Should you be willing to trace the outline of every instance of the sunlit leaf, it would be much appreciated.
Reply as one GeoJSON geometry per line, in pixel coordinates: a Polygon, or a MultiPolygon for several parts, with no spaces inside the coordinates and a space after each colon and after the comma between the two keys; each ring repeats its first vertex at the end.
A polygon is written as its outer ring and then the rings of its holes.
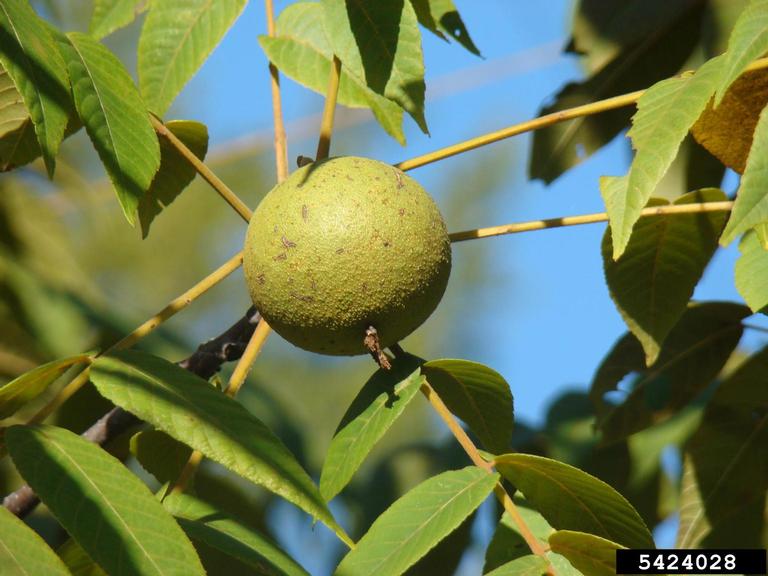
{"type": "Polygon", "coordinates": [[[95,38],[100,39],[132,23],[138,15],[148,8],[149,0],[95,0],[93,11],[89,25],[89,34],[95,38]]]}
{"type": "Polygon", "coordinates": [[[740,15],[729,38],[728,49],[725,56],[725,63],[722,75],[719,81],[715,98],[715,104],[719,105],[729,87],[752,61],[768,52],[768,0],[752,0],[749,5],[740,15]]]}
{"type": "Polygon", "coordinates": [[[468,467],[461,470],[445,472],[423,482],[400,498],[375,521],[368,531],[357,543],[356,547],[346,555],[334,573],[337,576],[378,576],[399,575],[431,549],[435,545],[460,525],[462,521],[478,507],[491,492],[498,479],[498,474],[490,474],[478,467],[468,467]]]}
{"type": "Polygon", "coordinates": [[[760,113],[768,102],[768,72],[764,70],[756,70],[742,75],[731,85],[720,104],[714,109],[711,101],[700,117],[692,127],[691,131],[696,140],[724,164],[739,173],[743,173],[760,113]]]}
{"type": "Polygon", "coordinates": [[[189,495],[173,493],[163,501],[163,506],[176,517],[178,522],[191,539],[203,542],[239,560],[262,576],[308,576],[307,572],[274,543],[256,531],[205,502],[189,495]]]}
{"type": "Polygon", "coordinates": [[[441,38],[445,38],[446,34],[461,44],[469,51],[480,56],[480,52],[474,43],[455,5],[453,0],[411,0],[417,16],[419,23],[441,38]]]}
{"type": "Polygon", "coordinates": [[[361,0],[323,0],[323,25],[333,50],[350,73],[356,76],[372,90],[394,101],[410,114],[426,134],[427,128],[424,112],[424,68],[421,44],[421,37],[415,12],[410,2],[402,0],[382,0],[375,2],[365,2],[361,0]]]}
{"type": "Polygon", "coordinates": [[[320,492],[328,502],[344,488],[372,449],[401,414],[419,390],[424,379],[419,370],[422,360],[412,356],[406,356],[395,360],[391,370],[378,370],[364,385],[344,415],[338,427],[325,458],[320,479],[320,492]]]}
{"type": "MultiPolygon", "coordinates": [[[[502,566],[530,554],[530,549],[514,520],[505,512],[497,525],[492,538],[486,550],[484,568],[484,573],[502,566]]],[[[513,497],[520,516],[533,535],[545,547],[548,543],[548,536],[555,531],[539,512],[531,508],[528,502],[518,494],[513,497]]]]}
{"type": "Polygon", "coordinates": [[[638,101],[638,110],[632,120],[632,127],[628,133],[636,153],[629,172],[627,186],[623,194],[615,194],[606,205],[609,216],[613,242],[613,258],[617,259],[624,252],[641,211],[645,206],[662,178],[675,158],[682,142],[712,96],[723,65],[722,56],[706,62],[692,77],[680,77],[663,80],[645,91],[638,101]]]}
{"type": "Polygon", "coordinates": [[[127,220],[133,225],[139,200],[148,188],[160,164],[160,151],[157,138],[148,118],[147,112],[129,74],[115,55],[104,46],[87,35],[78,33],[68,33],[68,37],[71,47],[70,56],[67,60],[77,111],[95,148],[113,184],[127,220]]]}
{"type": "MultiPolygon", "coordinates": [[[[327,91],[333,53],[322,26],[317,24],[322,18],[322,6],[315,2],[299,2],[288,6],[280,13],[276,23],[276,37],[260,36],[259,41],[267,56],[283,73],[316,92],[324,95],[327,91]]],[[[401,144],[406,144],[402,129],[403,110],[398,104],[371,90],[359,76],[351,73],[347,64],[342,67],[337,99],[340,104],[355,108],[370,108],[381,126],[401,144]]]]}
{"type": "Polygon", "coordinates": [[[540,556],[528,555],[516,559],[502,565],[490,572],[485,573],[486,576],[539,576],[548,573],[548,564],[546,560],[540,556]]]}
{"type": "Polygon", "coordinates": [[[754,134],[752,146],[750,150],[730,218],[721,238],[721,244],[730,243],[738,235],[761,223],[768,222],[768,105],[761,112],[754,134]]]}
{"type": "Polygon", "coordinates": [[[759,237],[756,233],[749,233],[744,236],[739,245],[740,256],[735,265],[735,281],[736,287],[743,298],[752,311],[758,312],[768,307],[768,251],[761,245],[759,237]]]}
{"type": "Polygon", "coordinates": [[[142,29],[138,47],[138,71],[141,93],[151,111],[162,116],[184,86],[194,75],[241,13],[246,4],[246,0],[191,0],[181,3],[176,0],[152,0],[149,11],[142,29]]]}
{"type": "Polygon", "coordinates": [[[96,445],[65,429],[41,425],[37,426],[13,426],[5,433],[8,449],[20,473],[68,532],[107,573],[128,575],[205,574],[191,544],[169,513],[165,511],[144,484],[123,466],[119,461],[96,445]]]}
{"type": "Polygon", "coordinates": [[[164,432],[157,430],[143,430],[133,435],[130,440],[130,452],[144,469],[155,477],[161,484],[175,481],[189,459],[192,451],[188,446],[176,440],[164,432]]]}
{"type": "MultiPolygon", "coordinates": [[[[613,259],[614,250],[610,231],[606,230],[602,243],[604,272],[611,297],[629,328],[641,343],[645,351],[647,365],[653,364],[657,359],[665,338],[683,314],[696,286],[718,245],[718,239],[727,217],[727,211],[700,213],[663,215],[642,218],[636,225],[623,255],[617,260],[613,259]]],[[[727,201],[726,195],[718,189],[706,189],[684,195],[675,201],[674,206],[706,202],[727,201]]],[[[652,206],[665,205],[664,201],[654,201],[652,206]]]]}
{"type": "Polygon", "coordinates": [[[684,470],[681,489],[680,520],[676,548],[698,548],[764,547],[766,497],[768,490],[768,389],[765,385],[765,375],[768,370],[768,348],[764,348],[746,361],[718,388],[709,403],[699,428],[686,446],[684,454],[684,470]]]}
{"type": "Polygon", "coordinates": [[[105,572],[94,562],[74,539],[70,538],[61,546],[57,550],[58,555],[70,571],[72,576],[107,576],[105,572]]]}
{"type": "Polygon", "coordinates": [[[616,576],[616,550],[624,547],[609,540],[585,533],[565,530],[554,532],[549,538],[549,542],[552,551],[566,557],[573,566],[586,576],[616,576]]]}
{"type": "Polygon", "coordinates": [[[543,457],[524,454],[508,454],[497,457],[494,461],[497,470],[520,490],[533,507],[556,529],[581,531],[603,537],[630,547],[643,548],[654,548],[653,538],[637,512],[618,492],[604,482],[572,466],[543,457]]]}
{"type": "Polygon", "coordinates": [[[49,176],[53,176],[56,156],[67,124],[70,95],[67,67],[45,24],[35,13],[27,0],[4,0],[0,5],[0,61],[21,95],[32,122],[44,159],[49,176]]]}
{"type": "Polygon", "coordinates": [[[487,450],[496,453],[502,453],[508,450],[514,423],[513,408],[513,400],[509,385],[499,373],[481,364],[464,360],[455,360],[446,359],[427,362],[423,367],[423,372],[431,385],[437,392],[450,410],[465,422],[481,441],[487,450]]]}
{"type": "MultiPolygon", "coordinates": [[[[31,122],[28,112],[24,104],[23,98],[15,86],[12,79],[0,61],[0,139],[5,139],[8,134],[17,131],[21,126],[27,122],[31,122]]],[[[4,155],[1,159],[5,162],[4,155]]]]}
{"type": "Polygon", "coordinates": [[[0,541],[0,567],[4,576],[31,576],[39,574],[49,576],[69,576],[70,573],[60,559],[38,534],[12,513],[0,505],[0,533],[2,537],[0,541]]]}
{"type": "MultiPolygon", "coordinates": [[[[159,138],[160,144],[161,162],[149,188],[141,198],[138,205],[138,212],[143,238],[148,235],[150,226],[155,217],[174,200],[192,181],[197,173],[194,167],[165,138],[159,138]]],[[[166,127],[200,159],[204,159],[208,148],[208,133],[207,128],[203,123],[187,120],[173,120],[165,123],[166,127]]]]}
{"type": "Polygon", "coordinates": [[[243,406],[214,388],[206,381],[167,361],[144,353],[126,351],[100,358],[92,365],[91,378],[101,394],[159,429],[247,479],[261,485],[295,504],[339,533],[343,532],[334,519],[313,482],[280,440],[260,421],[245,410],[243,406]]]}
{"type": "Polygon", "coordinates": [[[88,362],[90,357],[86,354],[82,354],[61,359],[42,365],[20,376],[0,387],[0,419],[9,417],[20,408],[43,393],[50,385],[72,366],[88,362]]]}

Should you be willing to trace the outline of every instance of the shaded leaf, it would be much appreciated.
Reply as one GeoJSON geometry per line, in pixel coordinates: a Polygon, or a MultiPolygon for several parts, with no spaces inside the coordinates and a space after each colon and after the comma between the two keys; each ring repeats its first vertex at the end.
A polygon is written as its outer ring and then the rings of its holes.
{"type": "Polygon", "coordinates": [[[93,561],[74,539],[69,538],[64,544],[57,549],[57,553],[73,576],[107,576],[105,572],[93,561]]]}
{"type": "Polygon", "coordinates": [[[499,373],[479,363],[463,360],[444,359],[427,362],[422,369],[430,384],[437,392],[450,410],[467,424],[480,440],[487,450],[496,453],[505,452],[509,447],[514,422],[513,409],[513,398],[508,384],[499,373]]]}
{"type": "Polygon", "coordinates": [[[693,126],[691,131],[696,140],[724,164],[741,174],[745,169],[747,157],[753,141],[753,137],[760,113],[768,102],[768,72],[763,69],[742,74],[729,88],[720,104],[715,109],[711,102],[693,126]]]}
{"type": "Polygon", "coordinates": [[[20,473],[69,533],[106,572],[112,574],[134,574],[144,576],[152,574],[205,574],[191,544],[177,524],[143,484],[116,459],[94,444],[67,430],[50,426],[13,426],[5,432],[8,449],[20,473]]]}
{"type": "Polygon", "coordinates": [[[719,105],[729,87],[752,61],[768,52],[768,0],[752,0],[736,21],[734,28],[729,39],[723,72],[720,79],[715,96],[715,105],[719,105]]]}
{"type": "Polygon", "coordinates": [[[768,222],[768,105],[760,113],[758,122],[754,132],[754,137],[732,211],[726,227],[721,238],[721,243],[725,245],[731,242],[738,235],[761,223],[768,222]]]}
{"type": "Polygon", "coordinates": [[[552,551],[566,557],[571,564],[585,576],[614,576],[616,572],[616,550],[624,548],[624,547],[609,540],[585,533],[565,530],[554,532],[549,538],[549,542],[552,551]]]}
{"type": "Polygon", "coordinates": [[[428,132],[424,112],[424,68],[420,33],[415,12],[410,2],[405,0],[381,0],[377,2],[365,2],[361,0],[324,0],[322,4],[323,10],[323,26],[334,53],[338,56],[347,70],[375,92],[384,96],[395,102],[412,116],[422,130],[428,132]]]}
{"type": "Polygon", "coordinates": [[[192,450],[185,444],[176,440],[164,432],[157,430],[143,430],[133,435],[130,440],[130,452],[144,469],[151,474],[162,484],[175,481],[191,456],[192,450]]]}
{"type": "Polygon", "coordinates": [[[680,520],[676,548],[696,548],[765,547],[767,530],[765,514],[768,486],[768,389],[765,385],[765,375],[768,368],[768,347],[753,355],[732,374],[716,391],[708,405],[699,428],[686,446],[681,493],[680,520]]]}
{"type": "Polygon", "coordinates": [[[67,60],[77,111],[114,187],[127,220],[133,225],[139,200],[148,188],[160,164],[160,151],[157,138],[148,118],[146,110],[130,76],[116,56],[104,46],[87,35],[78,33],[69,33],[67,37],[71,46],[67,60]]]}
{"type": "MultiPolygon", "coordinates": [[[[141,198],[138,205],[138,212],[143,238],[148,235],[150,226],[155,217],[165,208],[190,184],[197,174],[195,169],[166,138],[159,138],[161,159],[159,168],[153,179],[149,188],[141,198]]],[[[166,127],[200,159],[204,159],[208,148],[208,133],[207,128],[203,123],[187,120],[173,120],[165,123],[166,127]]]]}
{"type": "Polygon", "coordinates": [[[740,256],[735,265],[735,283],[738,291],[753,312],[758,312],[768,307],[768,252],[762,244],[757,233],[749,233],[744,236],[739,245],[740,256]]]}
{"type": "Polygon", "coordinates": [[[541,556],[527,555],[516,559],[501,566],[490,572],[486,573],[486,576],[539,576],[547,573],[549,564],[541,556]]]}
{"type": "Polygon", "coordinates": [[[336,523],[313,482],[278,438],[260,421],[249,413],[242,405],[213,388],[208,382],[165,360],[135,351],[124,351],[98,359],[92,366],[91,379],[101,394],[132,413],[245,478],[266,488],[291,502],[322,521],[341,536],[344,532],[336,523]]]}
{"type": "Polygon", "coordinates": [[[0,387],[0,419],[6,418],[14,414],[17,410],[43,393],[46,389],[72,366],[88,362],[91,358],[86,353],[53,361],[42,365],[20,376],[0,387]]]}
{"type": "MultiPolygon", "coordinates": [[[[515,523],[505,511],[499,522],[485,553],[484,573],[495,569],[530,554],[530,549],[515,523]]],[[[548,537],[554,530],[541,514],[531,508],[528,502],[517,494],[513,498],[521,517],[532,533],[541,543],[544,548],[548,543],[548,537]]]]}
{"type": "Polygon", "coordinates": [[[175,0],[152,0],[150,9],[141,31],[138,47],[138,71],[141,93],[150,109],[161,117],[185,85],[194,75],[238,17],[246,4],[245,0],[190,0],[181,4],[175,0]]]}
{"type": "Polygon", "coordinates": [[[723,302],[709,302],[691,305],[668,336],[655,364],[647,368],[641,346],[633,335],[627,334],[618,341],[600,365],[591,384],[590,397],[594,406],[598,428],[602,429],[604,442],[613,442],[666,419],[697,396],[716,378],[740,340],[743,330],[741,321],[751,313],[748,308],[739,304],[723,302]],[[625,378],[633,373],[637,374],[630,382],[628,395],[620,405],[606,401],[606,394],[616,389],[625,378]]]}
{"type": "Polygon", "coordinates": [[[413,356],[409,355],[396,359],[391,370],[380,369],[367,381],[343,416],[330,445],[324,461],[320,479],[320,491],[324,499],[329,501],[345,487],[371,450],[403,412],[419,390],[424,380],[420,373],[419,368],[423,361],[413,356]]]}
{"type": "MultiPolygon", "coordinates": [[[[333,53],[322,27],[316,24],[322,19],[322,6],[314,2],[300,2],[286,6],[276,21],[276,37],[260,36],[259,41],[268,58],[284,73],[296,81],[320,94],[324,95],[327,91],[333,53]]],[[[401,144],[406,144],[402,129],[403,110],[398,104],[371,90],[359,76],[351,73],[346,63],[342,67],[337,99],[340,104],[356,108],[370,108],[381,126],[401,144]]]]}
{"type": "Polygon", "coordinates": [[[722,57],[717,57],[704,64],[694,75],[666,79],[646,90],[638,101],[638,109],[632,120],[632,127],[628,133],[636,154],[629,171],[626,189],[621,193],[613,195],[610,202],[606,202],[613,242],[613,258],[617,259],[624,252],[640,213],[674,160],[681,144],[692,126],[701,114],[713,94],[723,63],[722,57]]]}
{"type": "Polygon", "coordinates": [[[172,493],[163,502],[163,506],[176,517],[178,522],[191,539],[204,543],[238,559],[262,576],[308,576],[307,572],[274,543],[256,531],[201,500],[191,496],[179,493],[172,493]]]}
{"type": "Polygon", "coordinates": [[[35,13],[26,0],[4,0],[0,6],[0,61],[21,95],[32,122],[49,176],[53,176],[56,156],[67,125],[70,97],[67,67],[45,24],[35,13]]]}
{"type": "Polygon", "coordinates": [[[70,573],[56,554],[52,551],[41,537],[21,520],[5,508],[0,506],[0,533],[2,537],[0,541],[0,565],[4,576],[27,576],[39,574],[49,576],[69,576],[70,573]]]}
{"type": "Polygon", "coordinates": [[[95,0],[92,14],[89,25],[89,34],[95,38],[100,39],[132,23],[138,15],[147,9],[149,4],[148,0],[95,0]]]}
{"type": "Polygon", "coordinates": [[[452,0],[411,0],[419,23],[441,38],[445,38],[445,34],[461,44],[468,50],[474,54],[480,56],[480,52],[472,40],[466,27],[452,0]]]}
{"type": "Polygon", "coordinates": [[[425,481],[399,499],[375,521],[366,534],[358,541],[357,546],[346,555],[334,573],[338,576],[380,576],[400,574],[460,525],[462,521],[478,507],[491,492],[498,479],[498,474],[490,474],[477,467],[468,467],[461,470],[445,472],[425,481]]]}
{"type": "Polygon", "coordinates": [[[625,498],[604,482],[572,466],[543,457],[523,454],[507,454],[495,458],[494,464],[503,477],[512,482],[555,529],[581,531],[610,539],[629,547],[644,548],[654,548],[653,538],[638,514],[625,498]]]}
{"type": "MultiPolygon", "coordinates": [[[[665,215],[641,218],[637,223],[624,253],[618,260],[613,260],[614,248],[610,231],[606,230],[602,243],[603,266],[610,295],[627,325],[643,346],[648,366],[655,362],[665,339],[683,314],[696,286],[718,245],[718,238],[727,218],[727,211],[717,212],[665,215]]],[[[718,189],[707,189],[683,195],[673,205],[681,205],[705,202],[727,201],[726,195],[718,189]]],[[[666,204],[661,200],[652,202],[653,206],[666,204]]]]}

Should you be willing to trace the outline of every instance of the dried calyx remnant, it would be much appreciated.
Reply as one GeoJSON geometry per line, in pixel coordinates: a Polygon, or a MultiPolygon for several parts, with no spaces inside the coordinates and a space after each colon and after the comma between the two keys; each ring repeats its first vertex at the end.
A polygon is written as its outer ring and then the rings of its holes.
{"type": "Polygon", "coordinates": [[[339,157],[304,165],[271,191],[257,208],[248,227],[244,255],[245,276],[254,305],[278,334],[299,347],[315,352],[334,355],[353,355],[371,353],[382,366],[389,363],[382,350],[392,346],[419,327],[437,307],[445,290],[451,269],[450,242],[442,216],[431,198],[417,182],[391,165],[365,158],[339,157]]]}

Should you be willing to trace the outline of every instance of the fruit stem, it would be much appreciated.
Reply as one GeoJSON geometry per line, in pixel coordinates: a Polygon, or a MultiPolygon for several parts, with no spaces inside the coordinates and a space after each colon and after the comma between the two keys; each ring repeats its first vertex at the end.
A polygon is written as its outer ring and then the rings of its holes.
{"type": "MultiPolygon", "coordinates": [[[[282,110],[280,86],[280,80],[278,68],[271,62],[269,63],[270,81],[273,112],[274,134],[274,145],[276,162],[277,182],[279,183],[286,179],[288,175],[287,146],[287,141],[283,119],[282,110]]],[[[265,0],[265,6],[268,36],[273,37],[275,35],[274,9],[272,0],[265,0]]]]}
{"type": "Polygon", "coordinates": [[[366,330],[364,339],[363,340],[364,345],[380,368],[387,370],[391,370],[391,364],[389,359],[381,347],[377,331],[375,327],[369,326],[366,330]]]}
{"type": "Polygon", "coordinates": [[[320,132],[316,155],[317,161],[327,158],[329,154],[334,121],[335,111],[340,80],[342,62],[335,54],[333,59],[321,122],[320,132]]]}
{"type": "Polygon", "coordinates": [[[156,133],[166,139],[195,169],[200,176],[207,181],[225,201],[247,222],[250,220],[252,212],[248,206],[202,161],[180,140],[175,135],[171,130],[167,128],[163,122],[152,114],[148,114],[156,133]]]}
{"type": "MultiPolygon", "coordinates": [[[[524,222],[457,232],[449,234],[450,242],[458,242],[495,236],[569,226],[595,223],[609,221],[608,213],[596,213],[584,215],[570,216],[524,222]]],[[[684,214],[729,211],[733,208],[733,201],[722,201],[718,202],[710,202],[662,206],[646,208],[641,211],[640,217],[646,217],[676,214],[684,214]]]]}

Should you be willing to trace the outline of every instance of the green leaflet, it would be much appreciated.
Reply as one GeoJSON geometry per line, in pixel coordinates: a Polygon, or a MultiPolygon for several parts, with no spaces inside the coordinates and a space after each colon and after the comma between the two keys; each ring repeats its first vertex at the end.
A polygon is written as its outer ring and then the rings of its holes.
{"type": "Polygon", "coordinates": [[[391,370],[378,370],[364,385],[342,418],[324,460],[320,481],[320,492],[325,500],[329,501],[345,487],[374,446],[403,412],[419,390],[424,379],[420,373],[419,367],[423,361],[413,356],[406,356],[396,359],[391,370]]]}
{"type": "MultiPolygon", "coordinates": [[[[606,280],[611,296],[628,327],[643,345],[648,366],[654,363],[668,334],[683,314],[696,286],[718,245],[718,238],[727,218],[727,211],[692,214],[662,215],[642,218],[638,222],[623,254],[617,261],[613,259],[614,250],[610,231],[606,230],[602,244],[603,262],[606,280]]],[[[707,189],[687,194],[677,199],[673,205],[681,205],[706,202],[727,201],[726,195],[718,189],[707,189]]],[[[666,204],[663,200],[652,200],[653,206],[666,204]]]]}
{"type": "Polygon", "coordinates": [[[70,96],[67,67],[46,25],[35,13],[26,0],[4,0],[0,5],[0,61],[20,93],[30,117],[42,152],[48,174],[52,178],[55,168],[55,159],[67,125],[70,96]]]}
{"type": "Polygon", "coordinates": [[[335,576],[393,576],[401,574],[451,532],[486,499],[499,479],[498,474],[489,474],[479,467],[468,467],[461,470],[445,472],[423,482],[400,498],[378,518],[353,549],[347,554],[334,572],[335,576]]]}
{"type": "MultiPolygon", "coordinates": [[[[276,37],[260,36],[259,41],[268,58],[284,73],[296,81],[320,94],[326,94],[333,53],[322,27],[316,25],[322,18],[322,6],[314,2],[300,2],[286,6],[276,21],[276,37]]],[[[378,121],[387,132],[401,144],[406,144],[402,129],[402,108],[394,102],[378,94],[366,86],[365,82],[350,72],[346,63],[342,67],[339,89],[337,98],[339,103],[346,106],[370,108],[378,121]]]]}
{"type": "Polygon", "coordinates": [[[20,408],[44,392],[48,387],[71,367],[75,365],[88,362],[90,358],[86,353],[53,361],[42,365],[20,376],[0,387],[0,419],[7,418],[13,414],[20,408]]]}
{"type": "Polygon", "coordinates": [[[410,0],[413,6],[420,24],[438,36],[445,39],[446,34],[461,44],[468,50],[474,54],[480,56],[480,52],[474,43],[455,5],[453,0],[410,0]]]}
{"type": "Polygon", "coordinates": [[[147,9],[149,4],[149,0],[95,0],[93,11],[89,25],[89,34],[95,38],[100,39],[132,23],[138,15],[147,9]]]}
{"type": "Polygon", "coordinates": [[[768,252],[762,244],[757,233],[749,233],[744,235],[739,245],[740,256],[735,265],[735,284],[740,294],[753,312],[759,312],[768,307],[768,252]]]}
{"type": "Polygon", "coordinates": [[[165,511],[144,484],[123,466],[119,461],[96,445],[67,430],[51,426],[13,426],[5,432],[8,449],[20,473],[69,533],[107,573],[117,575],[203,575],[204,571],[191,544],[169,513],[165,511]]]}
{"type": "Polygon", "coordinates": [[[635,225],[643,209],[677,154],[680,145],[692,126],[704,110],[714,91],[724,62],[721,56],[707,62],[691,77],[670,78],[654,85],[641,96],[638,102],[638,111],[633,117],[633,124],[628,134],[632,141],[636,154],[629,171],[626,189],[615,191],[610,202],[606,201],[613,241],[613,258],[618,259],[626,248],[635,225]]]}
{"type": "Polygon", "coordinates": [[[715,96],[715,105],[719,104],[730,86],[753,60],[765,54],[768,50],[768,0],[752,0],[736,21],[728,43],[728,49],[725,55],[725,63],[715,96]]]}
{"type": "Polygon", "coordinates": [[[497,470],[523,493],[529,501],[555,529],[578,530],[613,540],[629,547],[644,548],[654,548],[653,538],[637,512],[618,492],[604,482],[572,466],[543,457],[524,454],[505,454],[493,460],[497,470]]]}
{"type": "Polygon", "coordinates": [[[348,71],[375,92],[395,102],[413,117],[423,132],[428,133],[424,112],[424,68],[420,33],[415,12],[410,2],[399,0],[380,0],[376,2],[366,2],[362,0],[323,0],[323,25],[333,51],[340,59],[348,71]]]}
{"type": "Polygon", "coordinates": [[[186,445],[176,440],[164,432],[157,430],[150,429],[139,431],[131,437],[129,449],[144,470],[152,474],[160,484],[176,481],[191,455],[192,450],[186,445]]]}
{"type": "Polygon", "coordinates": [[[0,567],[4,576],[27,576],[39,574],[49,576],[69,576],[70,573],[60,559],[48,546],[40,536],[12,513],[0,506],[0,533],[2,537],[0,541],[0,567]]]}
{"type": "Polygon", "coordinates": [[[509,385],[499,373],[481,364],[464,360],[445,359],[427,362],[423,367],[423,372],[431,386],[435,389],[450,410],[457,416],[462,419],[477,436],[487,450],[496,453],[502,453],[508,450],[514,423],[513,400],[509,385]]]}
{"type": "Polygon", "coordinates": [[[565,530],[554,532],[549,538],[549,542],[552,551],[563,556],[579,571],[586,576],[614,576],[616,572],[615,551],[624,547],[611,541],[587,533],[565,530]]]}
{"type": "Polygon", "coordinates": [[[141,93],[151,111],[162,116],[185,85],[194,75],[238,17],[246,4],[246,0],[191,0],[181,3],[176,0],[152,0],[148,14],[143,26],[138,46],[138,73],[141,93]]]}
{"type": "Polygon", "coordinates": [[[721,242],[724,246],[734,240],[737,235],[744,232],[757,225],[768,222],[768,106],[762,110],[754,133],[752,146],[749,152],[745,168],[730,218],[721,238],[721,242]]]}
{"type": "Polygon", "coordinates": [[[202,542],[238,559],[261,575],[268,576],[308,576],[308,573],[273,542],[253,529],[213,507],[209,504],[192,496],[181,494],[172,494],[163,501],[163,506],[176,517],[178,522],[191,539],[202,542]]]}
{"type": "MultiPolygon", "coordinates": [[[[512,518],[505,511],[499,522],[485,553],[485,561],[483,571],[488,572],[511,563],[530,554],[530,548],[512,518]]],[[[518,493],[513,498],[520,515],[532,533],[543,546],[548,545],[548,537],[554,530],[540,513],[530,508],[530,504],[518,493]]]]}
{"type": "MultiPolygon", "coordinates": [[[[148,235],[150,226],[155,217],[165,208],[190,184],[197,174],[195,169],[166,138],[159,138],[161,159],[159,168],[153,179],[149,188],[141,198],[138,205],[138,214],[142,232],[144,238],[148,235]]],[[[204,124],[189,120],[173,120],[165,123],[166,127],[200,159],[204,159],[208,148],[208,133],[207,128],[204,124]]]]}
{"type": "Polygon", "coordinates": [[[502,565],[490,572],[486,572],[486,576],[539,576],[547,573],[548,567],[548,562],[539,556],[527,555],[516,559],[502,565]]]}
{"type": "Polygon", "coordinates": [[[74,539],[70,538],[57,549],[57,554],[65,564],[73,576],[107,576],[105,572],[93,561],[74,539]]]}
{"type": "Polygon", "coordinates": [[[116,56],[104,46],[86,34],[69,33],[68,64],[76,108],[90,138],[112,182],[127,220],[133,225],[139,200],[148,188],[160,164],[160,150],[157,138],[148,118],[146,110],[130,76],[116,56]]]}
{"type": "Polygon", "coordinates": [[[29,121],[29,114],[24,104],[22,96],[16,88],[12,79],[0,62],[0,138],[5,139],[8,134],[16,131],[24,124],[29,121]]]}
{"type": "Polygon", "coordinates": [[[206,381],[167,361],[147,354],[133,351],[123,351],[97,360],[92,366],[91,379],[101,394],[161,430],[243,477],[264,487],[291,502],[322,521],[343,539],[347,536],[335,521],[315,485],[281,441],[259,420],[246,411],[243,406],[214,388],[206,381]]]}

